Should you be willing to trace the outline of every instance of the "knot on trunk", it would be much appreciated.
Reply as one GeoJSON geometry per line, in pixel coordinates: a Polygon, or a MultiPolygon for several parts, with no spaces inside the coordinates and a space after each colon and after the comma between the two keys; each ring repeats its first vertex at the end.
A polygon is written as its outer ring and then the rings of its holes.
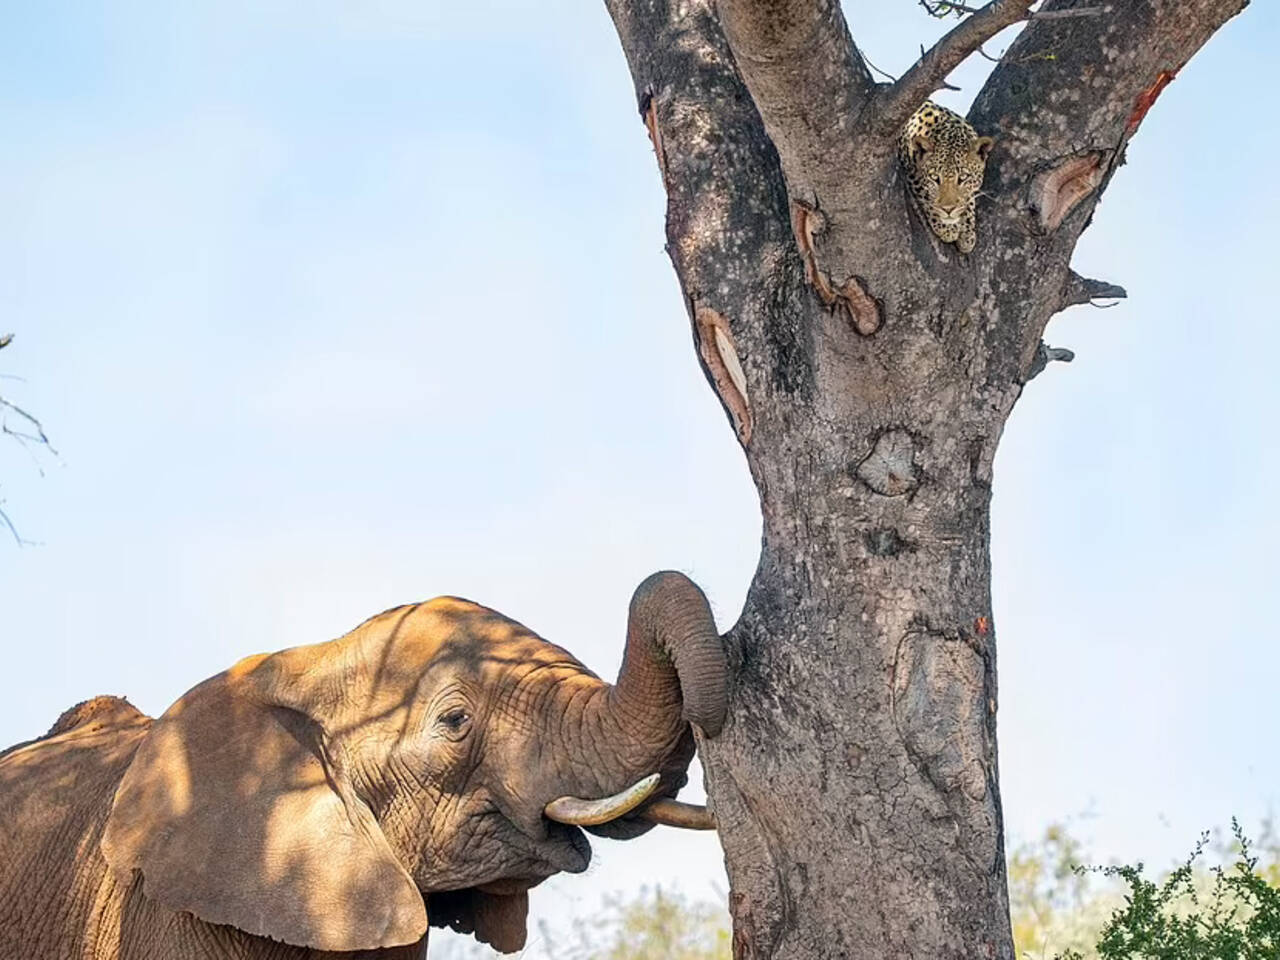
{"type": "Polygon", "coordinates": [[[906,429],[893,428],[879,434],[870,454],[857,465],[855,473],[858,478],[875,492],[884,496],[895,497],[914,492],[919,486],[919,472],[915,462],[917,447],[915,439],[906,429]]]}
{"type": "Polygon", "coordinates": [[[969,853],[986,866],[997,857],[991,840],[996,836],[994,791],[987,786],[992,774],[992,737],[988,722],[987,666],[980,648],[962,638],[923,631],[907,633],[899,645],[894,663],[892,693],[893,716],[908,756],[935,790],[950,816],[954,818],[963,846],[976,842],[983,845],[969,853]]]}

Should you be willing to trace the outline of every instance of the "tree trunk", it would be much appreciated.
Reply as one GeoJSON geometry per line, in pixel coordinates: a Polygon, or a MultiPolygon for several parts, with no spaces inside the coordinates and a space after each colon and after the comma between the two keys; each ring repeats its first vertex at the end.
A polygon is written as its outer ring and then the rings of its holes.
{"type": "Polygon", "coordinates": [[[761,560],[741,618],[727,636],[732,673],[729,719],[721,735],[699,742],[730,877],[735,958],[1012,959],[996,749],[996,650],[990,603],[989,518],[992,461],[1004,423],[1024,386],[1055,354],[1039,339],[1051,315],[1067,306],[1124,291],[1070,272],[1070,254],[1148,108],[1184,62],[1243,5],[1242,0],[1132,0],[1105,4],[1052,0],[1032,15],[1029,0],[997,0],[960,23],[894,85],[874,84],[834,0],[606,0],[623,44],[667,193],[667,245],[688,304],[696,353],[737,434],[759,492],[764,522],[761,560]],[[996,140],[979,206],[979,244],[970,256],[938,242],[909,206],[893,153],[900,126],[956,65],[999,29],[1030,21],[977,98],[969,120],[996,140]]]}

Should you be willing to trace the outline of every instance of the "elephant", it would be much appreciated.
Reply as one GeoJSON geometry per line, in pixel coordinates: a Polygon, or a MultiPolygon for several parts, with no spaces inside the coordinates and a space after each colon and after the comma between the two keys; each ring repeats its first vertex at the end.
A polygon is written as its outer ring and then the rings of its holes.
{"type": "Polygon", "coordinates": [[[529,889],[557,872],[582,872],[592,853],[584,832],[630,840],[660,822],[706,827],[710,815],[674,800],[695,749],[693,727],[714,738],[726,718],[726,656],[705,596],[687,576],[667,571],[647,578],[630,603],[623,663],[615,685],[604,682],[567,652],[489,608],[448,596],[385,611],[336,640],[249,657],[191,689],[155,720],[118,697],[97,697],[66,712],[45,737],[0,752],[0,958],[7,960],[317,960],[337,958],[425,958],[428,926],[450,926],[507,953],[524,946],[529,889]]]}

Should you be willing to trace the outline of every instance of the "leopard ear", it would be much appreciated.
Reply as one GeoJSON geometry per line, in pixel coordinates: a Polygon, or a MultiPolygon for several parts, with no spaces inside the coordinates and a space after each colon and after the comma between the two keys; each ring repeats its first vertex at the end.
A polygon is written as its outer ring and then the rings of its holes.
{"type": "Polygon", "coordinates": [[[975,143],[975,152],[981,159],[986,160],[995,142],[993,138],[988,136],[979,136],[975,143]]]}
{"type": "Polygon", "coordinates": [[[909,148],[910,155],[913,162],[918,162],[923,159],[924,155],[933,149],[933,143],[930,137],[923,134],[917,133],[911,137],[909,148]]]}

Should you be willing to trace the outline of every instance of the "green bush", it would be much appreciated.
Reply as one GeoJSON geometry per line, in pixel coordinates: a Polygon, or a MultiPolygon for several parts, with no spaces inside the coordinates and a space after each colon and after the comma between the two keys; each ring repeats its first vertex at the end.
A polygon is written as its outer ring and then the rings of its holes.
{"type": "MultiPolygon", "coordinates": [[[[1207,885],[1204,868],[1198,863],[1210,837],[1206,833],[1186,861],[1159,882],[1146,878],[1142,864],[1101,868],[1096,872],[1122,880],[1128,889],[1123,907],[1114,911],[1102,929],[1095,948],[1098,960],[1280,960],[1280,887],[1268,882],[1278,864],[1271,863],[1264,874],[1239,824],[1233,819],[1232,832],[1236,842],[1233,864],[1209,868],[1207,885]]],[[[1084,960],[1084,954],[1073,949],[1061,954],[1062,960],[1084,960]]]]}

